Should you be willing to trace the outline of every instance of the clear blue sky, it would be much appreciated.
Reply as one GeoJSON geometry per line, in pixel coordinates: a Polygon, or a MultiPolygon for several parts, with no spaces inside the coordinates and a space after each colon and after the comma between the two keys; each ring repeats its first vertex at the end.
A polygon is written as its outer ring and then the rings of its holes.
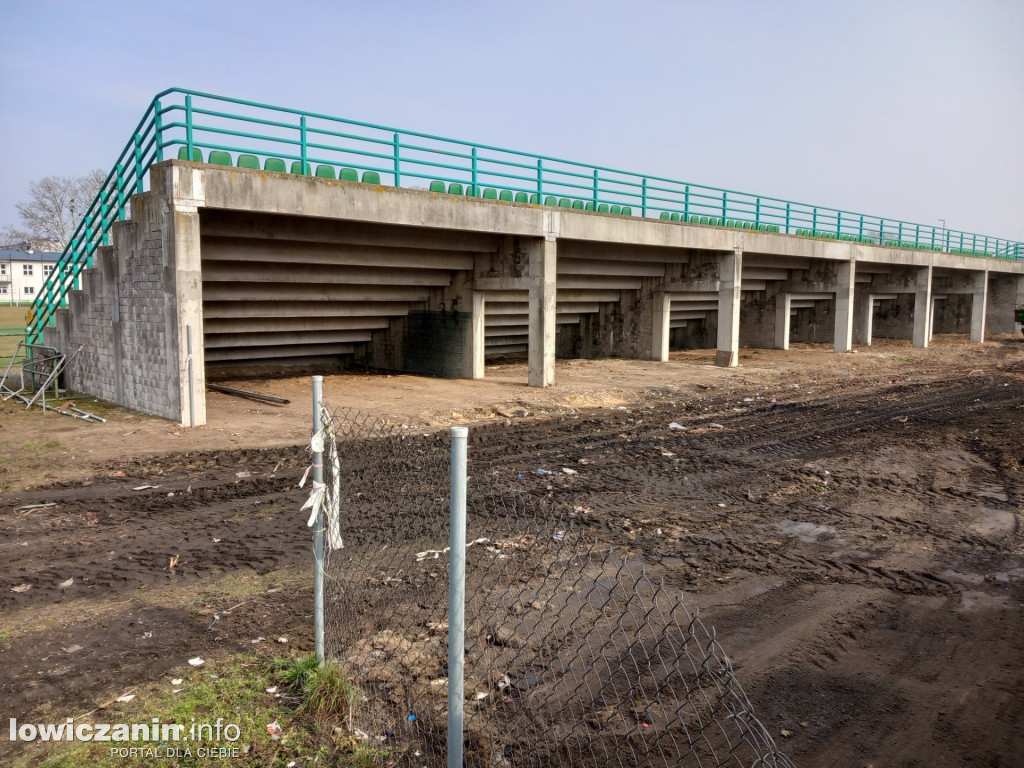
{"type": "Polygon", "coordinates": [[[929,224],[943,217],[950,227],[1024,240],[1024,1],[846,2],[647,2],[640,0],[569,2],[301,2],[72,2],[1,0],[0,13],[0,225],[17,223],[14,203],[26,197],[30,180],[53,174],[79,175],[93,168],[109,169],[153,95],[170,86],[185,87],[642,172],[929,224]]]}

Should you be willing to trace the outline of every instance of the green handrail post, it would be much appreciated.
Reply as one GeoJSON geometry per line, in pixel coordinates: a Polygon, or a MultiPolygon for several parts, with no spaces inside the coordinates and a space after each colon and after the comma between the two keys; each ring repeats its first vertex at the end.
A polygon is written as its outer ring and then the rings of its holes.
{"type": "Polygon", "coordinates": [[[788,201],[786,204],[785,221],[785,230],[786,234],[790,234],[791,210],[791,205],[788,201]]]}
{"type": "Polygon", "coordinates": [[[841,237],[842,231],[842,212],[837,210],[837,220],[836,229],[837,237],[841,237]]]}
{"type": "Polygon", "coordinates": [[[116,167],[117,173],[116,178],[118,201],[118,220],[124,220],[125,214],[124,172],[123,165],[119,162],[116,167]]]}
{"type": "Polygon", "coordinates": [[[728,217],[727,206],[727,192],[723,190],[722,197],[722,225],[724,226],[726,221],[728,217]]]}
{"type": "Polygon", "coordinates": [[[920,225],[917,225],[915,231],[915,247],[920,245],[920,225]]]}
{"type": "Polygon", "coordinates": [[[684,213],[689,220],[690,202],[690,189],[689,185],[686,185],[684,191],[684,213]]]}
{"type": "Polygon", "coordinates": [[[645,176],[642,180],[641,207],[641,216],[646,218],[647,214],[647,192],[648,180],[645,176]]]}
{"type": "Polygon", "coordinates": [[[394,152],[394,172],[395,186],[397,187],[401,186],[400,159],[400,134],[396,131],[393,136],[394,152]]]}
{"type": "Polygon", "coordinates": [[[136,191],[140,194],[144,191],[143,184],[142,149],[141,151],[142,142],[140,134],[136,133],[134,137],[135,171],[136,179],[136,191]]]}
{"type": "Polygon", "coordinates": [[[759,228],[760,224],[761,210],[761,198],[757,197],[755,205],[755,225],[759,228]]]}
{"type": "Polygon", "coordinates": [[[987,255],[989,251],[989,237],[985,235],[984,247],[984,251],[987,255]]]}
{"type": "Polygon", "coordinates": [[[92,257],[93,249],[91,246],[91,238],[92,236],[90,230],[92,223],[92,217],[87,214],[84,220],[85,249],[86,255],[86,268],[91,268],[93,265],[93,261],[92,257]]]}
{"type": "Polygon", "coordinates": [[[977,236],[976,234],[972,236],[972,244],[971,248],[973,254],[977,249],[977,236]]]}
{"type": "Polygon", "coordinates": [[[538,203],[543,202],[543,160],[538,157],[537,164],[537,187],[538,203]]]}
{"type": "Polygon", "coordinates": [[[481,196],[478,187],[478,152],[477,147],[473,146],[471,153],[471,167],[472,185],[473,197],[481,196]]]}
{"type": "Polygon", "coordinates": [[[599,171],[595,168],[593,172],[593,202],[595,207],[595,211],[599,200],[599,171]]]}
{"type": "Polygon", "coordinates": [[[897,237],[897,247],[902,247],[903,241],[903,221],[898,222],[897,237]]]}
{"type": "MultiPolygon", "coordinates": [[[[105,195],[102,199],[100,209],[100,216],[101,244],[105,246],[109,244],[109,228],[107,224],[107,215],[108,209],[105,195]]],[[[101,190],[100,194],[104,195],[103,191],[101,190]]]]}
{"type": "Polygon", "coordinates": [[[816,207],[812,209],[812,235],[817,235],[817,225],[818,211],[816,207]]]}
{"type": "Polygon", "coordinates": [[[163,155],[163,146],[162,137],[163,129],[162,124],[161,103],[159,99],[154,100],[155,149],[156,157],[156,162],[162,162],[164,158],[163,155]]]}
{"type": "Polygon", "coordinates": [[[301,115],[300,120],[300,173],[305,176],[307,172],[307,128],[306,115],[301,115]]]}
{"type": "Polygon", "coordinates": [[[933,226],[931,229],[931,240],[930,244],[931,250],[936,250],[935,245],[935,239],[936,231],[933,226]]]}
{"type": "Polygon", "coordinates": [[[185,99],[186,125],[186,135],[187,159],[191,161],[193,157],[194,144],[193,139],[192,101],[191,94],[187,94],[185,99]]]}
{"type": "Polygon", "coordinates": [[[858,237],[863,238],[864,234],[864,217],[862,214],[859,219],[858,237]]]}

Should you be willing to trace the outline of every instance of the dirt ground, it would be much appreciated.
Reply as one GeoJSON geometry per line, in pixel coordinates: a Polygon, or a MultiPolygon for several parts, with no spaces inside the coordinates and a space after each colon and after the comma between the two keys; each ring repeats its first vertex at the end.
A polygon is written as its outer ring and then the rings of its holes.
{"type": "MultiPolygon", "coordinates": [[[[558,464],[578,471],[558,479],[554,493],[589,507],[598,536],[636,551],[714,628],[761,720],[799,766],[1024,766],[1024,539],[1022,535],[1024,390],[1024,340],[1006,336],[977,347],[958,336],[939,336],[928,351],[885,340],[842,356],[819,345],[797,345],[789,352],[744,349],[738,370],[715,369],[706,350],[676,353],[667,365],[625,360],[558,361],[556,387],[528,389],[524,362],[490,365],[482,382],[355,374],[326,378],[325,398],[423,431],[471,424],[470,459],[512,475],[558,464]]],[[[160,678],[189,659],[252,649],[255,638],[287,637],[287,649],[312,647],[310,540],[297,482],[308,462],[310,386],[307,378],[233,383],[291,399],[277,408],[210,392],[208,426],[189,431],[155,418],[85,401],[109,418],[103,425],[2,405],[0,425],[0,696],[8,717],[75,717],[143,682],[160,678]]]]}

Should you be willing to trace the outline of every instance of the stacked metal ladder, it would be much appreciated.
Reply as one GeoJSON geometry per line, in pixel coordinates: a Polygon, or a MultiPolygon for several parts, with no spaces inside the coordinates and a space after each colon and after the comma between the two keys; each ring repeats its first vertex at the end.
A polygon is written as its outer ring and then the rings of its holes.
{"type": "Polygon", "coordinates": [[[46,393],[52,385],[53,391],[53,400],[61,399],[58,378],[61,371],[68,367],[81,352],[85,345],[80,345],[72,354],[66,355],[51,347],[20,341],[0,381],[0,400],[5,401],[16,399],[26,404],[26,411],[36,404],[45,412],[55,412],[89,422],[106,422],[103,418],[78,408],[67,401],[60,408],[46,403],[46,393]],[[17,360],[20,384],[16,390],[12,374],[17,360]],[[42,356],[36,356],[37,351],[45,352],[42,356]]]}

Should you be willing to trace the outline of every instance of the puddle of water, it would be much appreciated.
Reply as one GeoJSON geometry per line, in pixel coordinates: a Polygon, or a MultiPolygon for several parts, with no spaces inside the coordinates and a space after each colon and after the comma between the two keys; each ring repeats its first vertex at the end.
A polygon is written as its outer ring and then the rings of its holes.
{"type": "Polygon", "coordinates": [[[992,595],[981,592],[970,591],[963,593],[961,605],[960,609],[965,612],[988,610],[1005,607],[1008,603],[1008,597],[1001,595],[992,595]]]}
{"type": "Polygon", "coordinates": [[[1014,530],[1015,518],[1013,511],[992,509],[983,507],[976,511],[980,517],[971,523],[974,530],[984,535],[1010,533],[1014,530]]]}
{"type": "Polygon", "coordinates": [[[802,542],[815,543],[822,539],[837,540],[837,530],[831,526],[819,525],[808,522],[801,522],[784,519],[774,525],[781,533],[799,538],[802,542]]]}

